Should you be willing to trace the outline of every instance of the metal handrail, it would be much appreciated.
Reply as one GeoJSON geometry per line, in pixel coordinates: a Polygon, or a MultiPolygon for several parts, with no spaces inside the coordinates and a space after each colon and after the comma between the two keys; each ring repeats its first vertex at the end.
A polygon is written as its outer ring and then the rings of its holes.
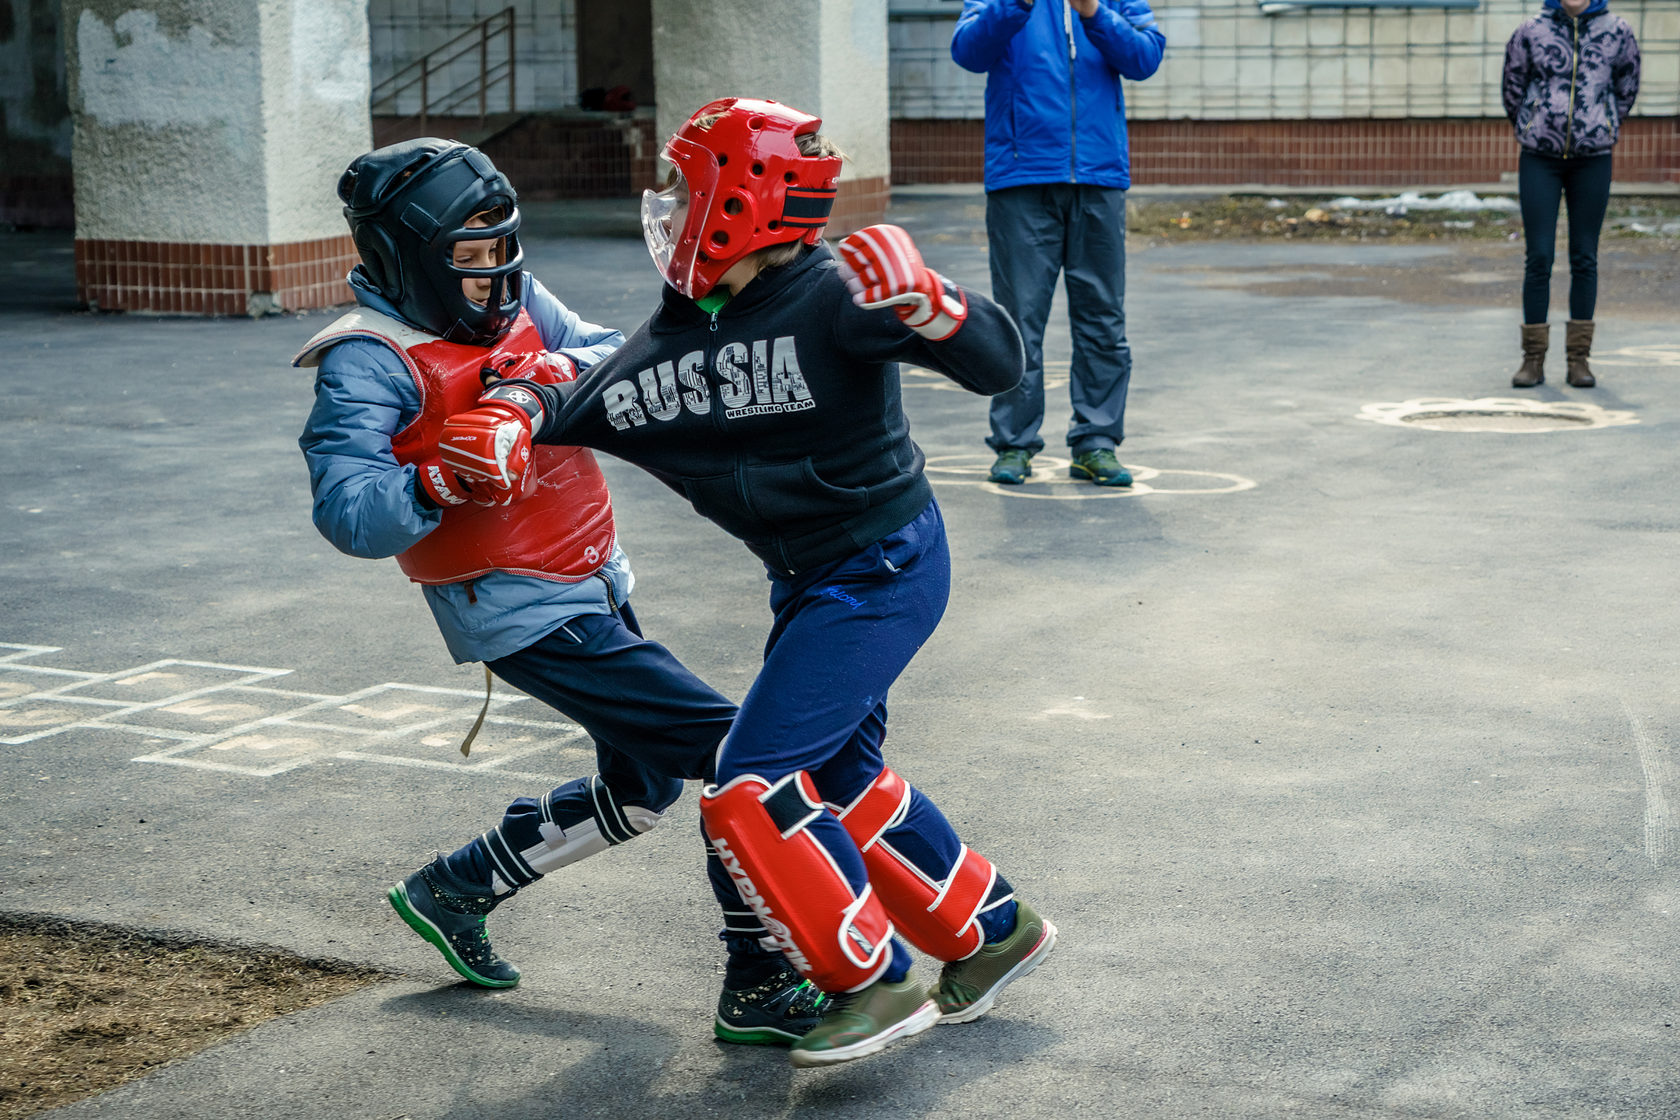
{"type": "Polygon", "coordinates": [[[488,113],[489,89],[501,80],[506,82],[508,112],[515,112],[516,72],[516,9],[510,6],[481,20],[379,83],[372,91],[369,108],[376,111],[381,104],[389,103],[392,112],[403,94],[419,86],[419,111],[400,118],[403,122],[418,119],[422,132],[426,131],[431,115],[446,115],[471,103],[473,93],[477,95],[479,121],[482,125],[488,113]],[[476,50],[479,63],[477,76],[434,97],[430,88],[433,74],[476,50]],[[506,59],[493,65],[489,61],[489,41],[497,35],[506,35],[506,59]]]}

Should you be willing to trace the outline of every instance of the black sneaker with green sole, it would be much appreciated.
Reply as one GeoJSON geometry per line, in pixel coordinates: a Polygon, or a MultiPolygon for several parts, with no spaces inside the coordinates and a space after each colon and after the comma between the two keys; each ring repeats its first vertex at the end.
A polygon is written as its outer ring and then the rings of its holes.
{"type": "Polygon", "coordinates": [[[782,971],[759,985],[741,990],[724,989],[719,997],[714,1032],[717,1038],[730,1044],[790,1046],[816,1025],[829,999],[788,965],[782,971]]]}
{"type": "Polygon", "coordinates": [[[879,980],[857,992],[830,995],[818,1024],[791,1046],[790,1059],[795,1067],[825,1066],[858,1059],[876,1053],[891,1043],[923,1032],[939,1021],[939,1010],[922,985],[910,974],[895,984],[879,980]]]}
{"type": "Polygon", "coordinates": [[[392,907],[413,930],[439,950],[451,967],[468,980],[483,987],[504,988],[515,986],[521,977],[517,968],[498,957],[484,929],[485,917],[500,901],[488,888],[479,889],[452,876],[439,860],[435,860],[392,887],[386,896],[392,907]]]}
{"type": "Polygon", "coordinates": [[[941,1024],[967,1023],[987,1013],[1003,988],[1036,968],[1050,952],[1056,941],[1057,931],[1054,925],[1041,917],[1027,904],[1017,900],[1017,917],[1015,929],[1000,942],[983,945],[979,951],[964,960],[947,963],[932,994],[939,1007],[941,1024]]]}

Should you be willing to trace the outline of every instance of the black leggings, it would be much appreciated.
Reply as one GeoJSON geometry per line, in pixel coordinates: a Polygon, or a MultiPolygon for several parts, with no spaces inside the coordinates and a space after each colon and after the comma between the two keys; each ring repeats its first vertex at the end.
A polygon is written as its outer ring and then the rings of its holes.
{"type": "Polygon", "coordinates": [[[1567,198],[1570,277],[1569,311],[1571,319],[1592,320],[1596,301],[1598,238],[1607,207],[1612,173],[1612,153],[1567,159],[1523,151],[1519,163],[1519,197],[1526,244],[1526,263],[1522,294],[1524,323],[1539,324],[1547,322],[1560,198],[1567,198]]]}

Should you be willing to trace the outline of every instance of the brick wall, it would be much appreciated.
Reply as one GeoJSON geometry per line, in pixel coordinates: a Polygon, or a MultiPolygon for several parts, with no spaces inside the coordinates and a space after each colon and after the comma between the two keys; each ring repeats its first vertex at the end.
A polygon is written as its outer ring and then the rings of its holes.
{"type": "MultiPolygon", "coordinates": [[[[1281,186],[1390,186],[1494,182],[1517,167],[1518,149],[1505,120],[1358,120],[1258,121],[1136,120],[1129,122],[1133,182],[1140,185],[1266,184],[1281,186]]],[[[892,179],[896,184],[977,181],[983,178],[983,122],[974,120],[896,120],[892,122],[892,179]]],[[[1637,117],[1628,119],[1616,150],[1615,179],[1625,182],[1680,183],[1680,117],[1637,117]]]]}
{"type": "Polygon", "coordinates": [[[326,307],[349,302],[353,298],[344,277],[358,259],[349,235],[313,241],[270,245],[200,244],[166,242],[77,239],[74,246],[78,298],[93,308],[146,313],[229,316],[326,307]]]}

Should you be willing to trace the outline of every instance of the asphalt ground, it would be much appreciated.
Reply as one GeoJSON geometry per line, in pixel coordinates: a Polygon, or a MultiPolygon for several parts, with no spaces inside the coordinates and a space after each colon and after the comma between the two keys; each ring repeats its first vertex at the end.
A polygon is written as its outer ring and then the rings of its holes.
{"type": "MultiPolygon", "coordinates": [[[[0,907],[259,943],[401,970],[405,978],[268,1024],[61,1114],[82,1117],[939,1116],[1670,1118],[1680,1114],[1676,780],[1680,316],[1600,305],[1597,390],[1563,387],[1559,337],[1545,386],[1524,395],[1566,431],[1441,431],[1400,422],[1406,411],[1490,411],[1515,394],[1517,267],[1454,303],[1425,297],[1486,246],[1244,242],[1133,246],[1128,304],[1136,364],[1123,457],[1140,479],[1131,494],[1072,483],[1058,457],[1066,390],[1054,389],[1040,474],[1019,490],[985,485],[984,401],[911,372],[905,398],[950,527],[956,579],[945,622],[892,693],[891,757],[1062,931],[1055,954],[975,1025],[942,1027],[862,1063],[795,1072],[780,1051],[722,1046],[709,1033],[722,958],[689,795],[647,836],[549,877],[491,916],[497,946],[526,973],[511,991],[469,989],[387,909],[383,890],[422,861],[495,823],[504,804],[590,770],[570,726],[506,691],[470,761],[454,745],[478,708],[479,669],[451,664],[420,597],[392,564],[341,557],[311,527],[306,473],[295,445],[312,387],[286,360],[331,314],[215,322],[73,313],[64,234],[0,235],[0,467],[0,907]]],[[[736,698],[749,686],[767,624],[766,581],[749,555],[649,477],[607,461],[644,623],[700,674],[736,698]]],[[[534,207],[526,242],[536,272],[586,318],[632,326],[655,301],[632,210],[534,207]]],[[[922,194],[894,203],[935,268],[986,290],[985,250],[972,198],[922,194]]],[[[1047,345],[1053,384],[1065,380],[1070,337],[1060,296],[1047,345]]]]}

